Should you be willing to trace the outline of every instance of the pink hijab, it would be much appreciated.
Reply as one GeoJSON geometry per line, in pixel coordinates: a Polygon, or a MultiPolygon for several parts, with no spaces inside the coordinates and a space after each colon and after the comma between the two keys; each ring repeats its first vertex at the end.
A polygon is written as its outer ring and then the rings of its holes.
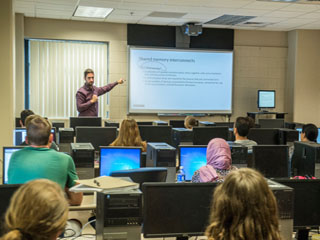
{"type": "Polygon", "coordinates": [[[199,169],[200,179],[201,182],[212,182],[218,178],[218,175],[215,169],[228,170],[231,168],[231,153],[230,148],[228,144],[224,139],[218,138],[213,138],[209,143],[207,147],[207,152],[206,156],[207,160],[207,165],[202,167],[199,169]]]}

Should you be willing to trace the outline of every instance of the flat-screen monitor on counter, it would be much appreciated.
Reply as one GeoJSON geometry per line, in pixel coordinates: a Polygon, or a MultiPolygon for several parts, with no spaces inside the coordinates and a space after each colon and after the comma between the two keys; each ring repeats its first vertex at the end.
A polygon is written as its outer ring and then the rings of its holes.
{"type": "Polygon", "coordinates": [[[252,154],[252,161],[248,161],[248,166],[256,169],[262,173],[266,178],[273,178],[288,177],[290,176],[289,157],[289,150],[287,145],[258,145],[252,147],[253,151],[252,154]]]}
{"type": "Polygon", "coordinates": [[[225,126],[220,127],[216,127],[214,126],[212,127],[193,127],[193,144],[196,145],[207,145],[211,139],[216,138],[222,138],[226,140],[227,141],[229,137],[229,128],[225,126]]]}
{"type": "Polygon", "coordinates": [[[320,144],[319,144],[312,142],[300,142],[296,141],[298,142],[294,142],[294,150],[293,155],[291,161],[292,172],[292,176],[315,176],[315,165],[316,163],[320,163],[320,144]]]}
{"type": "Polygon", "coordinates": [[[276,94],[275,90],[258,90],[258,99],[257,104],[258,102],[258,107],[259,109],[266,108],[275,108],[276,104],[276,94]]]}
{"type": "Polygon", "coordinates": [[[16,146],[14,147],[3,147],[3,175],[2,173],[3,179],[3,184],[7,184],[8,182],[8,169],[11,157],[13,153],[25,147],[26,146],[16,146]]]}
{"type": "MultiPolygon", "coordinates": [[[[25,140],[27,133],[27,132],[26,128],[16,128],[15,130],[14,128],[14,133],[13,144],[14,146],[18,146],[22,144],[25,140]]],[[[51,130],[51,132],[53,135],[53,141],[57,142],[56,141],[56,129],[54,126],[51,130]]]]}
{"type": "Polygon", "coordinates": [[[207,147],[206,145],[191,145],[187,146],[179,146],[179,165],[182,166],[185,173],[185,180],[190,182],[195,171],[200,169],[201,167],[206,165],[207,163],[206,157],[207,147]]]}
{"type": "Polygon", "coordinates": [[[170,145],[172,144],[172,127],[170,126],[161,125],[155,126],[140,125],[138,126],[139,128],[140,134],[143,141],[152,142],[164,142],[170,145]]]}
{"type": "Polygon", "coordinates": [[[140,168],[141,164],[141,154],[142,148],[140,147],[101,147],[100,150],[100,160],[99,164],[100,172],[100,176],[110,176],[111,172],[116,171],[122,170],[135,169],[140,168]]]}
{"type": "MultiPolygon", "coordinates": [[[[1,225],[5,222],[5,216],[4,216],[6,212],[8,207],[9,207],[11,198],[16,190],[22,185],[20,184],[3,184],[5,185],[0,185],[0,221],[1,225]]],[[[0,234],[5,234],[1,231],[3,230],[2,228],[3,226],[0,226],[0,234]]]]}
{"type": "Polygon", "coordinates": [[[117,133],[117,128],[115,127],[90,127],[78,126],[80,127],[76,127],[76,142],[79,143],[85,143],[89,142],[92,144],[96,151],[99,151],[99,147],[102,146],[108,146],[116,139],[117,133]]]}
{"type": "Polygon", "coordinates": [[[298,230],[299,229],[314,228],[318,229],[320,225],[320,180],[318,179],[273,179],[277,182],[292,188],[294,189],[294,219],[293,221],[294,229],[298,230]]]}
{"type": "Polygon", "coordinates": [[[74,129],[78,126],[97,126],[101,127],[102,126],[101,117],[70,117],[69,122],[70,120],[70,128],[74,128],[74,129]]]}
{"type": "Polygon", "coordinates": [[[202,236],[208,224],[212,195],[217,183],[144,183],[142,187],[144,200],[143,215],[144,222],[143,226],[144,238],[154,238],[202,236]]]}
{"type": "Polygon", "coordinates": [[[265,128],[252,128],[249,130],[248,139],[255,141],[259,144],[266,145],[277,145],[281,142],[280,141],[279,129],[265,128]]]}

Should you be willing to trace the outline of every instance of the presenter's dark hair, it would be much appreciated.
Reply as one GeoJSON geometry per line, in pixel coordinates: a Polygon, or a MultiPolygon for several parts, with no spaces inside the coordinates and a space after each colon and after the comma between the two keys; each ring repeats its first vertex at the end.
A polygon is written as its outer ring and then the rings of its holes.
{"type": "Polygon", "coordinates": [[[21,186],[14,194],[11,199],[9,207],[5,215],[5,227],[7,232],[4,236],[0,237],[0,240],[24,240],[28,239],[37,240],[42,240],[55,239],[64,230],[68,217],[68,203],[60,186],[56,183],[46,179],[40,179],[38,180],[31,181],[21,186]]]}
{"type": "Polygon", "coordinates": [[[302,129],[302,133],[304,133],[306,138],[310,141],[317,142],[318,132],[318,128],[313,124],[310,123],[308,124],[303,125],[302,129]]]}
{"type": "Polygon", "coordinates": [[[206,235],[209,240],[281,240],[280,234],[278,218],[277,202],[265,179],[260,173],[255,170],[247,168],[242,168],[228,174],[224,182],[215,189],[212,202],[210,220],[209,225],[206,230],[206,235]]]}
{"type": "Polygon", "coordinates": [[[250,128],[252,128],[254,126],[254,122],[252,118],[248,117],[238,117],[236,120],[235,124],[235,128],[236,128],[239,135],[243,137],[246,137],[248,135],[250,128]]]}
{"type": "Polygon", "coordinates": [[[47,145],[49,141],[49,138],[51,133],[51,129],[52,127],[50,122],[44,118],[38,115],[30,115],[26,120],[27,135],[28,139],[28,144],[31,145],[41,146],[42,145],[47,145]]]}
{"type": "Polygon", "coordinates": [[[86,78],[86,76],[90,73],[94,74],[94,71],[91,69],[89,68],[85,70],[84,73],[84,78],[86,78]]]}
{"type": "Polygon", "coordinates": [[[26,126],[25,121],[28,116],[33,115],[34,115],[34,112],[31,110],[25,109],[27,110],[23,110],[20,114],[20,118],[23,125],[26,126]]]}

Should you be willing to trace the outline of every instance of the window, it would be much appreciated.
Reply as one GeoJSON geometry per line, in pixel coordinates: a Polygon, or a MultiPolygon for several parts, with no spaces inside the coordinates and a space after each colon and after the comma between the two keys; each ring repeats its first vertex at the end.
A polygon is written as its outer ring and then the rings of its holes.
{"type": "MultiPolygon", "coordinates": [[[[27,58],[26,70],[27,74],[26,79],[26,108],[32,109],[35,113],[45,117],[54,118],[68,118],[71,116],[77,116],[76,101],[75,96],[77,91],[84,83],[84,79],[83,72],[88,68],[94,69],[95,75],[95,86],[102,86],[108,84],[108,44],[97,42],[65,41],[30,39],[26,41],[26,52],[27,58]]],[[[99,116],[106,117],[109,107],[108,94],[99,97],[99,116]]]]}

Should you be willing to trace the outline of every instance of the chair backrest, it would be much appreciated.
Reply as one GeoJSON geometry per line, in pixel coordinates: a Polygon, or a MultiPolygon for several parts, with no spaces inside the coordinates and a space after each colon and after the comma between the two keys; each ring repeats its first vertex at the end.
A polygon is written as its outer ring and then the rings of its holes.
{"type": "Polygon", "coordinates": [[[110,174],[110,176],[115,177],[129,177],[133,180],[132,181],[140,184],[140,190],[143,182],[165,182],[167,177],[167,168],[157,167],[149,167],[147,168],[142,168],[126,170],[114,171],[110,174]]]}

